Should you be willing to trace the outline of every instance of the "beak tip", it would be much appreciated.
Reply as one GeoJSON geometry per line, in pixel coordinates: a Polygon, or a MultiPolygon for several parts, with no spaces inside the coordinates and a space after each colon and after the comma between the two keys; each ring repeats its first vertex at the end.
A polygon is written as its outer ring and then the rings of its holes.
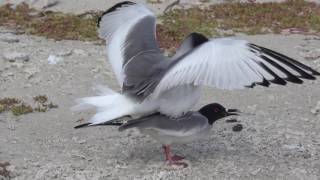
{"type": "Polygon", "coordinates": [[[228,116],[235,115],[239,115],[240,112],[241,114],[241,111],[237,109],[227,109],[227,111],[226,111],[228,116]]]}

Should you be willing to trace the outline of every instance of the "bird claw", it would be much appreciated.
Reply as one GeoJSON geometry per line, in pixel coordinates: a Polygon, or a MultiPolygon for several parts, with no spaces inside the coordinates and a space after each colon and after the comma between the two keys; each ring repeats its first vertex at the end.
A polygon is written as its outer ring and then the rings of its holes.
{"type": "Polygon", "coordinates": [[[189,165],[185,162],[172,161],[168,163],[169,166],[174,167],[178,167],[187,168],[189,165]]]}
{"type": "Polygon", "coordinates": [[[168,165],[174,167],[178,167],[185,168],[189,166],[186,162],[180,162],[186,158],[178,155],[173,155],[175,156],[171,156],[170,160],[168,160],[166,161],[168,165]]]}
{"type": "Polygon", "coordinates": [[[177,155],[175,155],[171,157],[171,160],[174,161],[180,161],[184,159],[185,159],[185,157],[177,155]]]}
{"type": "Polygon", "coordinates": [[[166,160],[166,164],[173,167],[173,166],[185,168],[188,167],[188,164],[184,162],[180,162],[186,158],[181,156],[175,155],[171,156],[170,149],[170,145],[163,145],[163,147],[165,154],[166,160]]]}

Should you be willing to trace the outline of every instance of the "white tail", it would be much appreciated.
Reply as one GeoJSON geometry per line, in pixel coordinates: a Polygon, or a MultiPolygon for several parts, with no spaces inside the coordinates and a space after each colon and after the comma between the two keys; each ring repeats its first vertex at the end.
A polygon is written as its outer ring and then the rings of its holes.
{"type": "Polygon", "coordinates": [[[97,90],[99,91],[99,96],[81,98],[81,99],[77,100],[78,104],[71,109],[74,111],[79,111],[90,108],[96,107],[97,111],[97,113],[90,119],[89,123],[93,123],[91,125],[99,124],[107,122],[127,115],[131,115],[135,113],[135,109],[136,103],[125,95],[118,93],[107,87],[101,86],[97,86],[97,90]]]}

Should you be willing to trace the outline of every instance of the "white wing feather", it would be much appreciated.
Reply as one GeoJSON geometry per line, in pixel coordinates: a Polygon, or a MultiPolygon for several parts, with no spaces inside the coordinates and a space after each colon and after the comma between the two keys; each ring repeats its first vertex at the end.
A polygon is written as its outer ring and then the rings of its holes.
{"type": "Polygon", "coordinates": [[[154,14],[147,8],[140,4],[136,4],[132,5],[128,5],[121,7],[117,8],[117,10],[107,14],[102,17],[100,22],[99,35],[102,38],[106,40],[107,48],[106,46],[107,56],[109,61],[113,69],[119,84],[122,87],[124,75],[122,69],[124,60],[123,57],[123,50],[126,44],[125,40],[127,35],[130,31],[133,26],[142,19],[148,16],[156,18],[154,14]]]}
{"type": "MultiPolygon", "coordinates": [[[[210,86],[222,89],[232,90],[235,89],[242,89],[255,83],[263,82],[264,79],[270,81],[276,78],[258,63],[262,63],[282,79],[287,78],[287,74],[273,66],[268,62],[261,58],[261,52],[250,47],[249,43],[247,41],[228,38],[220,38],[209,41],[205,43],[183,58],[175,65],[169,69],[156,88],[151,96],[152,98],[156,98],[164,92],[177,86],[188,84],[199,86],[210,86]]],[[[296,71],[266,54],[262,54],[272,60],[274,60],[294,75],[300,75],[296,71]]]]}

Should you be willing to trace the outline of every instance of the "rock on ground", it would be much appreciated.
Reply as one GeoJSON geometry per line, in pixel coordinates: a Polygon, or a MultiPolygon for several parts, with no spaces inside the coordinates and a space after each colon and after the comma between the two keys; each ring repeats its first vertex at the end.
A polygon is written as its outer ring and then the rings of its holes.
{"type": "Polygon", "coordinates": [[[14,35],[10,33],[2,33],[0,37],[0,41],[6,42],[9,43],[15,43],[19,42],[19,39],[14,35]]]}
{"type": "Polygon", "coordinates": [[[11,62],[24,62],[29,61],[29,55],[30,54],[16,51],[10,51],[8,52],[4,52],[2,55],[4,60],[11,62]]]}

